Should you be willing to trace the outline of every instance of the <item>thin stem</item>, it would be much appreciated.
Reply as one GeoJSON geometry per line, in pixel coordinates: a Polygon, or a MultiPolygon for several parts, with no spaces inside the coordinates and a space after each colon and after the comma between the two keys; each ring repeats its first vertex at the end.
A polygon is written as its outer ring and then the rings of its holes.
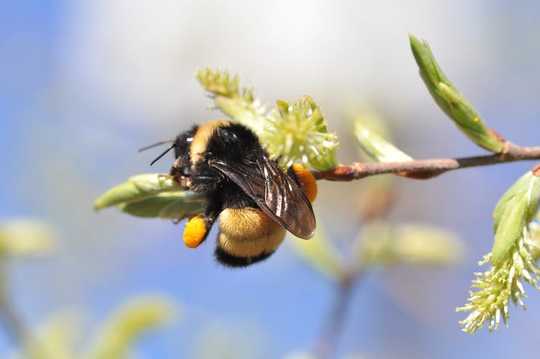
{"type": "Polygon", "coordinates": [[[419,179],[428,179],[450,171],[466,168],[493,165],[519,161],[540,160],[540,147],[522,147],[508,143],[504,152],[499,154],[457,158],[435,159],[414,160],[403,162],[365,163],[354,163],[350,165],[340,165],[333,169],[328,171],[318,171],[314,172],[314,176],[318,179],[323,179],[333,181],[350,181],[376,175],[387,174],[397,174],[404,177],[419,179]]]}
{"type": "Polygon", "coordinates": [[[3,326],[5,333],[9,337],[13,344],[20,348],[21,348],[27,343],[29,338],[28,331],[12,304],[7,289],[6,263],[0,263],[0,325],[3,326]]]}
{"type": "Polygon", "coordinates": [[[340,338],[344,328],[347,313],[354,288],[361,276],[361,272],[357,272],[350,275],[346,275],[340,282],[336,298],[333,306],[318,342],[314,352],[317,359],[326,359],[333,358],[335,355],[337,350],[339,338],[340,338]]]}

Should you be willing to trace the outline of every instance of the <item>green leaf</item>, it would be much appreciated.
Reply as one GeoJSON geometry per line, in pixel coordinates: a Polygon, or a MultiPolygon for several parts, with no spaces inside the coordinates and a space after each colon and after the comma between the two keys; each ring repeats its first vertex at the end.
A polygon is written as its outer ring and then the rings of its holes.
{"type": "Polygon", "coordinates": [[[343,259],[339,252],[332,242],[325,236],[320,224],[319,224],[314,237],[309,240],[305,240],[294,237],[289,241],[294,251],[298,256],[315,269],[331,279],[338,280],[344,275],[344,268],[342,267],[343,259]]]}
{"type": "Polygon", "coordinates": [[[420,70],[420,74],[430,93],[439,106],[454,122],[460,130],[479,146],[491,152],[500,153],[504,150],[505,141],[485,125],[473,107],[459,92],[447,78],[438,64],[428,44],[410,34],[410,43],[413,54],[420,70]]]}
{"type": "Polygon", "coordinates": [[[206,201],[204,197],[193,192],[185,191],[161,193],[153,197],[146,198],[139,201],[120,204],[119,207],[122,211],[128,214],[139,217],[150,218],[177,219],[182,219],[188,216],[204,212],[206,205],[206,201]]]}
{"type": "Polygon", "coordinates": [[[61,312],[49,317],[45,323],[40,325],[37,330],[33,330],[33,336],[26,341],[21,349],[21,352],[16,354],[14,358],[47,359],[72,359],[78,357],[75,351],[76,343],[78,338],[79,330],[79,321],[75,314],[67,312],[61,312]]]}
{"type": "Polygon", "coordinates": [[[160,297],[142,297],[131,300],[125,304],[109,317],[99,330],[93,343],[88,352],[84,357],[86,359],[108,359],[113,358],[118,359],[127,357],[131,345],[141,336],[150,329],[161,326],[176,316],[176,310],[170,302],[160,297]]]}
{"type": "Polygon", "coordinates": [[[442,229],[433,226],[421,225],[405,225],[397,228],[397,240],[395,250],[402,262],[412,264],[435,265],[447,265],[456,263],[461,260],[463,253],[463,245],[454,234],[442,229]]]}
{"type": "Polygon", "coordinates": [[[504,214],[504,211],[509,207],[511,207],[516,196],[523,196],[523,193],[527,190],[530,179],[529,173],[526,173],[507,190],[499,200],[493,212],[493,230],[495,234],[504,214]]]}
{"type": "Polygon", "coordinates": [[[514,206],[507,206],[502,214],[502,218],[495,234],[495,239],[492,251],[491,261],[493,265],[498,265],[504,262],[508,257],[514,247],[523,234],[523,230],[526,225],[525,214],[527,207],[527,201],[515,201],[514,206]]]}
{"type": "Polygon", "coordinates": [[[453,234],[433,226],[417,225],[407,225],[396,227],[384,222],[375,222],[369,225],[364,226],[360,234],[359,247],[355,250],[360,264],[374,266],[382,265],[386,266],[402,264],[423,265],[447,265],[455,263],[461,259],[463,250],[462,244],[453,234]]]}
{"type": "Polygon", "coordinates": [[[95,210],[98,210],[113,206],[141,200],[151,197],[163,192],[181,190],[180,186],[175,182],[171,176],[160,174],[142,174],[130,178],[125,182],[114,187],[109,190],[102,195],[95,201],[94,206],[95,210]]]}
{"type": "Polygon", "coordinates": [[[39,221],[23,219],[16,219],[7,221],[0,223],[0,256],[27,256],[42,255],[48,253],[54,248],[53,233],[51,227],[44,223],[39,221]]]}
{"type": "Polygon", "coordinates": [[[540,199],[540,178],[535,176],[529,171],[516,182],[500,199],[493,213],[495,238],[494,244],[492,250],[491,263],[495,266],[500,265],[509,258],[509,255],[518,242],[527,226],[534,218],[537,212],[540,199]]]}

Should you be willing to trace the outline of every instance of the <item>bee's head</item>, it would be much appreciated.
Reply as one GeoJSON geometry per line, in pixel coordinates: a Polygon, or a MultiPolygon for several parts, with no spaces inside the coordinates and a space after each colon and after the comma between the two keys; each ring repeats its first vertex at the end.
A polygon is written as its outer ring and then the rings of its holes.
{"type": "Polygon", "coordinates": [[[171,168],[170,174],[183,177],[190,177],[191,173],[191,163],[190,148],[196,128],[193,128],[192,130],[184,132],[177,136],[172,146],[174,149],[175,162],[173,164],[171,168]]]}
{"type": "Polygon", "coordinates": [[[180,134],[176,137],[172,146],[174,149],[174,153],[175,159],[184,158],[189,161],[189,157],[190,147],[196,129],[191,129],[193,130],[186,131],[180,134]]]}

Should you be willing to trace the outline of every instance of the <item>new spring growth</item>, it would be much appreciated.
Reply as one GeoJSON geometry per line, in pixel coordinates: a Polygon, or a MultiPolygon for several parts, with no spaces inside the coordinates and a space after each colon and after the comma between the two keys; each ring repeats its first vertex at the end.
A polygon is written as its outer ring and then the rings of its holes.
{"type": "Polygon", "coordinates": [[[196,76],[203,89],[210,93],[213,97],[215,106],[232,119],[252,129],[258,136],[263,130],[266,113],[266,109],[255,96],[253,90],[239,86],[239,76],[232,76],[227,72],[206,68],[198,71],[196,76]]]}
{"type": "Polygon", "coordinates": [[[463,251],[463,245],[453,234],[432,226],[413,224],[395,226],[383,221],[376,221],[363,227],[359,236],[362,240],[357,242],[355,252],[359,262],[366,266],[388,266],[401,264],[442,266],[456,263],[461,259],[463,251]]]}
{"type": "Polygon", "coordinates": [[[166,298],[161,296],[150,295],[146,296],[135,297],[123,304],[113,313],[108,316],[95,333],[85,333],[84,338],[80,335],[82,332],[78,313],[64,312],[57,313],[47,319],[45,323],[38,327],[34,334],[12,358],[53,359],[71,359],[75,358],[94,359],[125,358],[129,357],[137,341],[143,336],[155,329],[177,319],[178,307],[166,298]]]}
{"type": "Polygon", "coordinates": [[[125,182],[118,185],[110,189],[102,195],[95,201],[94,208],[100,210],[109,207],[116,207],[125,213],[139,217],[173,219],[182,219],[190,215],[201,213],[204,209],[205,205],[205,201],[203,197],[193,192],[183,190],[169,175],[153,174],[141,174],[130,178],[125,182]]]}
{"type": "Polygon", "coordinates": [[[264,129],[260,136],[262,143],[273,158],[278,159],[283,168],[288,168],[294,163],[300,163],[319,170],[327,170],[333,168],[337,165],[336,154],[338,143],[336,135],[328,132],[327,126],[319,107],[310,97],[306,96],[291,104],[282,100],[277,101],[277,108],[267,117],[264,129]]]}
{"type": "Polygon", "coordinates": [[[504,151],[505,141],[499,136],[485,125],[473,107],[460,93],[448,79],[443,72],[436,60],[428,44],[424,41],[419,40],[414,36],[410,34],[410,46],[419,68],[420,74],[431,95],[440,108],[452,119],[458,128],[474,142],[479,146],[491,152],[498,153],[504,151]]]}
{"type": "Polygon", "coordinates": [[[485,256],[480,265],[490,263],[491,267],[488,271],[481,273],[476,273],[467,304],[456,310],[471,312],[460,324],[465,332],[473,333],[487,323],[489,331],[498,329],[501,319],[507,326],[509,317],[509,301],[524,308],[525,291],[523,281],[538,289],[539,271],[534,254],[537,246],[532,235],[535,225],[533,221],[537,214],[540,197],[540,179],[534,171],[530,171],[522,177],[502,196],[493,213],[495,240],[491,253],[485,256]]]}
{"type": "Polygon", "coordinates": [[[226,72],[205,69],[198,72],[197,77],[203,88],[212,95],[216,106],[233,120],[245,125],[253,130],[260,138],[262,144],[272,157],[279,160],[281,167],[287,168],[294,163],[301,163],[318,170],[329,170],[337,165],[335,154],[338,144],[336,135],[328,132],[327,125],[319,107],[311,98],[306,96],[291,104],[282,100],[278,100],[275,109],[267,113],[260,101],[256,99],[252,90],[240,87],[238,77],[230,75],[226,72]]]}
{"type": "Polygon", "coordinates": [[[382,127],[380,119],[373,113],[368,113],[356,117],[354,123],[354,134],[362,152],[364,154],[371,160],[377,162],[399,162],[412,161],[411,157],[400,150],[384,138],[382,127]],[[380,130],[376,130],[378,126],[380,130]]]}
{"type": "Polygon", "coordinates": [[[115,313],[113,313],[103,325],[90,350],[83,358],[90,359],[125,358],[129,353],[131,345],[141,336],[146,332],[155,328],[162,326],[173,319],[177,316],[177,308],[168,300],[160,296],[148,296],[146,297],[136,297],[120,307],[115,313]]]}
{"type": "Polygon", "coordinates": [[[53,231],[48,225],[40,221],[25,219],[14,219],[6,221],[0,222],[0,256],[5,257],[19,257],[38,256],[47,254],[54,248],[53,231]]]}

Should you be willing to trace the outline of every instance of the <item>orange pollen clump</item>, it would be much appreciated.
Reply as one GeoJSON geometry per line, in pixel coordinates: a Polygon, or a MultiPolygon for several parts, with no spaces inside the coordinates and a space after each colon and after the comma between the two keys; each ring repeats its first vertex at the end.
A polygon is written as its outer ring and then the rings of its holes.
{"type": "Polygon", "coordinates": [[[318,190],[316,180],[312,173],[306,168],[300,164],[293,164],[292,169],[296,176],[306,196],[310,202],[314,202],[317,196],[317,192],[318,190]]]}
{"type": "Polygon", "coordinates": [[[206,222],[203,216],[197,215],[198,216],[191,217],[184,227],[183,238],[185,245],[190,248],[194,248],[198,247],[205,237],[207,233],[207,229],[206,222]]]}

